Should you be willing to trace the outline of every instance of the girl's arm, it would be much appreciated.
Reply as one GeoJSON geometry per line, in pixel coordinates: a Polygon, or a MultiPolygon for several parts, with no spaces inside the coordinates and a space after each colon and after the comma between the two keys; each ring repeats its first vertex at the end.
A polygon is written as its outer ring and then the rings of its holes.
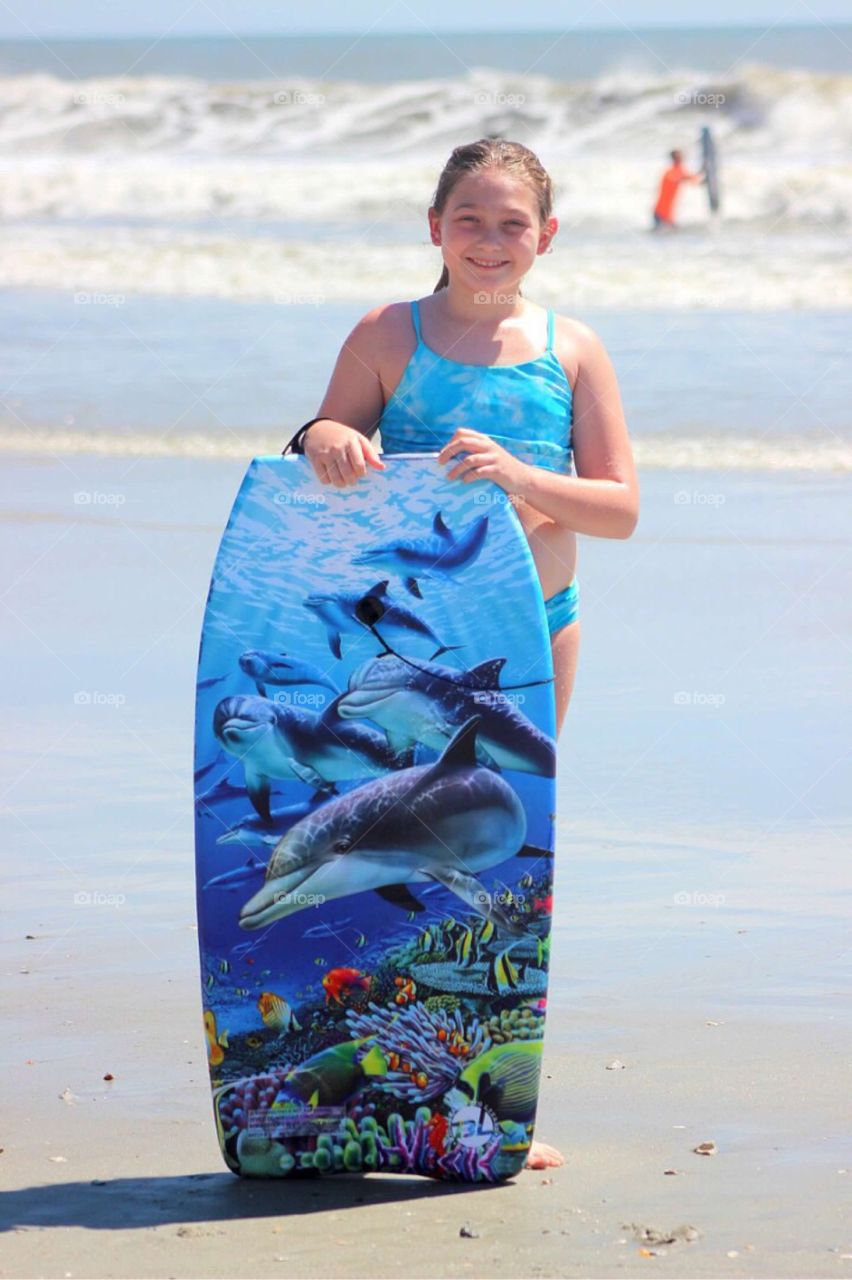
{"type": "Polygon", "coordinates": [[[304,451],[321,482],[343,487],[366,475],[368,464],[378,470],[386,467],[368,436],[374,432],[384,407],[384,396],[376,365],[376,354],[381,342],[382,315],[388,308],[376,308],[361,319],[348,336],[340,351],[326,392],[316,416],[322,420],[314,423],[304,437],[304,451]]]}
{"type": "Polygon", "coordinates": [[[580,342],[579,370],[573,392],[574,419],[572,439],[576,476],[560,475],[536,466],[524,466],[520,473],[520,482],[511,487],[534,508],[576,532],[604,538],[628,538],[634,530],[638,519],[639,487],[615,371],[600,338],[584,326],[578,326],[580,342]]]}

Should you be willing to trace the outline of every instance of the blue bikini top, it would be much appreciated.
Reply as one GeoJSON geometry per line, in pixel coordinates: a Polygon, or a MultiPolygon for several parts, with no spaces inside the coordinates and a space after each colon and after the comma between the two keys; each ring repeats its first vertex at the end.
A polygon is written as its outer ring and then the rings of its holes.
{"type": "Polygon", "coordinates": [[[519,364],[495,366],[463,364],[439,355],[422,342],[418,300],[410,303],[417,344],[398,385],[386,405],[378,425],[384,453],[437,452],[451,439],[456,429],[463,425],[487,434],[522,461],[561,473],[571,472],[572,389],[562,366],[553,349],[554,318],[552,308],[547,311],[547,347],[543,355],[519,364]]]}

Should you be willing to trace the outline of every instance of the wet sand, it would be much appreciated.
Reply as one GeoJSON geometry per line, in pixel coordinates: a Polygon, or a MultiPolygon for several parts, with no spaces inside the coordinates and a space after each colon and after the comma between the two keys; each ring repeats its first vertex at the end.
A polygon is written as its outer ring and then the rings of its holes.
{"type": "Polygon", "coordinates": [[[0,1216],[2,1277],[407,1276],[836,1276],[852,1272],[849,1196],[852,1150],[848,1117],[848,806],[840,772],[848,710],[848,506],[841,477],[647,473],[641,529],[625,544],[582,542],[584,649],[576,695],[560,745],[555,940],[538,1136],[566,1152],[566,1166],[495,1188],[442,1187],[422,1180],[378,1177],[271,1183],[238,1181],[222,1166],[212,1124],[197,976],[190,807],[193,682],[198,633],[210,566],[242,465],[45,456],[9,461],[0,527],[7,582],[2,651],[8,686],[2,736],[8,922],[0,948],[6,1002],[0,1216]],[[666,1237],[689,1225],[697,1237],[656,1244],[637,1238],[646,1227],[666,1237]],[[701,1157],[692,1148],[710,1140],[718,1154],[701,1157]]]}

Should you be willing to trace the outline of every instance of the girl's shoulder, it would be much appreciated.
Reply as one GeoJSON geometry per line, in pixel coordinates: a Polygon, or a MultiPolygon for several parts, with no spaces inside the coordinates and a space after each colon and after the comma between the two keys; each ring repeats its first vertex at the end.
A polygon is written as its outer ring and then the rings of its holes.
{"type": "Polygon", "coordinates": [[[404,301],[378,305],[360,318],[349,335],[347,343],[359,350],[362,356],[387,357],[402,353],[410,355],[415,339],[411,316],[411,302],[404,301]]]}
{"type": "Polygon", "coordinates": [[[564,370],[572,388],[574,387],[582,369],[596,359],[604,350],[602,341],[592,328],[580,321],[554,312],[554,351],[564,370]]]}

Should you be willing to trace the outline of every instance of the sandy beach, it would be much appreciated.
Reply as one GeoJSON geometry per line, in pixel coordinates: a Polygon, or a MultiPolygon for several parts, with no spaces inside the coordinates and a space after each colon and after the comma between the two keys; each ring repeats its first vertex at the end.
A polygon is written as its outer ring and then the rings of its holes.
{"type": "Polygon", "coordinates": [[[848,1202],[852,1163],[845,1109],[852,1031],[848,1016],[848,805],[841,783],[849,606],[848,513],[843,476],[646,472],[643,524],[628,544],[583,543],[584,653],[574,704],[560,742],[558,854],[553,971],[538,1135],[565,1151],[566,1166],[485,1191],[386,1177],[271,1184],[236,1180],[221,1164],[210,1109],[197,973],[190,800],[193,675],[208,572],[242,463],[40,455],[8,458],[1,536],[7,571],[3,657],[10,681],[4,727],[5,839],[10,886],[1,960],[6,994],[0,1272],[4,1277],[405,1276],[837,1276],[852,1268],[848,1202]],[[704,1141],[717,1145],[713,1157],[693,1152],[704,1141]]]}

